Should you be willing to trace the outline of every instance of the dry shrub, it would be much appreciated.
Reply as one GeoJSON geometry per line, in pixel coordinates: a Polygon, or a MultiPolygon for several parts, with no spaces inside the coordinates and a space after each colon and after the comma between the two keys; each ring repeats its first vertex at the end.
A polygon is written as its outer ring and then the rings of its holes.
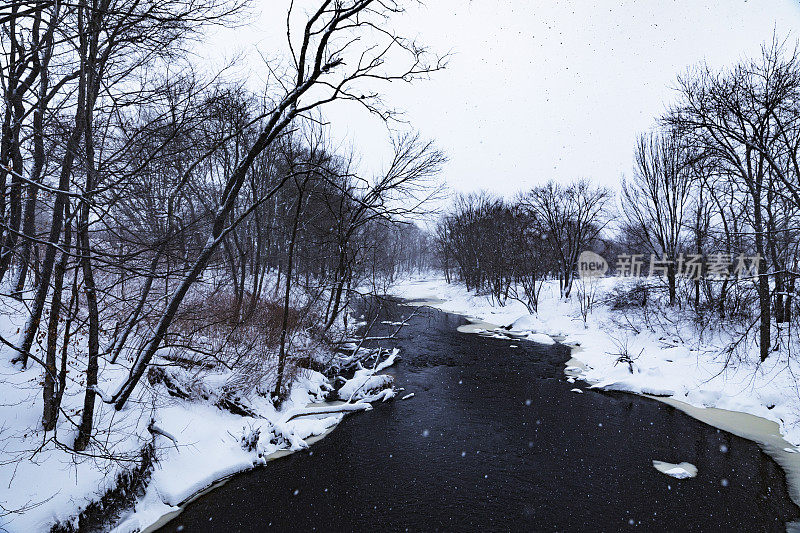
{"type": "MultiPolygon", "coordinates": [[[[233,372],[224,387],[226,395],[232,398],[254,391],[266,394],[277,375],[277,356],[284,314],[282,304],[262,298],[258,300],[254,306],[250,306],[250,298],[246,297],[241,306],[237,306],[236,298],[226,293],[218,292],[198,295],[184,304],[174,322],[168,341],[171,345],[181,347],[182,355],[171,355],[167,357],[184,367],[200,370],[211,362],[233,372]]],[[[292,346],[291,342],[300,331],[308,327],[314,320],[313,314],[290,308],[288,313],[287,332],[290,350],[283,378],[289,383],[299,376],[304,361],[309,359],[300,347],[292,346]]]]}
{"type": "Polygon", "coordinates": [[[604,303],[609,306],[612,310],[620,310],[632,308],[643,308],[647,305],[651,289],[650,285],[643,281],[637,280],[633,285],[617,285],[604,297],[604,303]]]}
{"type": "MultiPolygon", "coordinates": [[[[184,303],[173,324],[172,331],[183,336],[221,338],[234,343],[243,342],[252,337],[257,337],[260,344],[270,347],[277,347],[280,341],[283,318],[283,307],[280,303],[260,298],[252,308],[247,297],[241,306],[237,306],[235,297],[225,293],[211,293],[184,303]]],[[[301,325],[301,315],[299,310],[290,307],[288,311],[287,332],[291,336],[301,325]]]]}

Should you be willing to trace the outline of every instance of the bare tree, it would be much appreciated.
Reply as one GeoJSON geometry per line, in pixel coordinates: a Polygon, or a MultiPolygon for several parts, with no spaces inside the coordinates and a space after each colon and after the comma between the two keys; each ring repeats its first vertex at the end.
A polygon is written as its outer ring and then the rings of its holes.
{"type": "Polygon", "coordinates": [[[593,187],[587,180],[580,180],[568,186],[563,186],[552,181],[529,192],[523,201],[537,222],[540,231],[548,240],[557,258],[561,297],[569,298],[574,279],[576,266],[580,253],[590,245],[607,223],[604,217],[604,210],[611,195],[610,190],[600,187],[593,187]]]}
{"type": "MultiPolygon", "coordinates": [[[[729,177],[731,187],[739,197],[744,197],[750,208],[742,212],[747,215],[753,236],[754,252],[760,258],[756,283],[760,315],[760,353],[762,361],[767,358],[771,344],[771,294],[769,280],[768,249],[770,237],[767,210],[771,171],[777,173],[785,183],[791,183],[790,176],[778,172],[785,167],[777,162],[785,151],[780,141],[782,128],[776,112],[795,99],[800,82],[795,56],[784,59],[781,45],[775,42],[771,47],[765,47],[759,59],[740,63],[728,72],[714,73],[706,66],[679,80],[682,100],[667,117],[667,122],[676,128],[708,157],[713,159],[720,172],[729,177]]],[[[788,194],[794,194],[790,188],[788,194]]]]}
{"type": "Polygon", "coordinates": [[[621,198],[622,212],[630,225],[635,228],[642,244],[652,255],[655,261],[665,262],[670,305],[676,304],[676,263],[682,245],[686,211],[692,189],[691,163],[689,151],[676,132],[667,131],[661,134],[640,135],[635,153],[636,166],[633,181],[623,181],[621,198]]]}

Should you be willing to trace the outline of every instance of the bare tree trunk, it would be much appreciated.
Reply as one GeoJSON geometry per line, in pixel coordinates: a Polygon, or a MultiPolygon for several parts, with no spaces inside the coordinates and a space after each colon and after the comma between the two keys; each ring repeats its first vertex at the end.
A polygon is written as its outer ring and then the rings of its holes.
{"type": "Polygon", "coordinates": [[[760,351],[760,358],[762,362],[766,360],[769,354],[771,342],[770,334],[771,324],[771,316],[770,318],[771,307],[769,283],[769,278],[764,247],[764,240],[761,207],[760,202],[755,202],[754,209],[754,221],[756,252],[760,260],[758,266],[758,278],[757,291],[759,299],[760,317],[760,339],[759,343],[760,351]]]}
{"type": "MultiPolygon", "coordinates": [[[[22,200],[22,183],[23,163],[20,145],[20,134],[25,111],[23,101],[27,88],[35,79],[35,69],[27,79],[21,79],[29,60],[17,29],[17,20],[19,4],[14,4],[8,22],[9,66],[6,70],[7,74],[3,80],[5,87],[5,111],[0,148],[0,171],[3,175],[2,183],[3,209],[8,195],[8,213],[3,210],[5,234],[0,252],[0,282],[3,279],[11,264],[17,244],[20,227],[22,200]],[[11,173],[10,188],[6,188],[6,174],[11,173]]],[[[39,24],[41,20],[41,10],[37,11],[34,32],[38,34],[39,24]]]]}
{"type": "Polygon", "coordinates": [[[674,258],[668,263],[667,272],[668,286],[669,298],[670,306],[674,306],[676,302],[676,274],[675,269],[674,258]]]}
{"type": "Polygon", "coordinates": [[[775,319],[777,323],[782,323],[786,322],[785,303],[786,303],[785,292],[786,289],[785,284],[785,276],[781,273],[777,273],[774,275],[775,283],[775,290],[774,313],[775,319]]]}
{"type": "MultiPolygon", "coordinates": [[[[791,323],[792,317],[792,296],[795,292],[795,278],[794,274],[790,274],[787,288],[786,292],[787,292],[784,309],[784,318],[786,323],[791,323]]],[[[797,269],[797,265],[794,266],[794,271],[798,270],[797,269]]]]}
{"type": "Polygon", "coordinates": [[[298,195],[289,246],[285,278],[285,288],[281,331],[276,382],[273,394],[273,401],[279,406],[284,397],[282,389],[283,387],[283,375],[285,370],[286,356],[286,343],[288,332],[288,322],[290,307],[291,283],[293,264],[293,258],[296,240],[297,231],[302,210],[304,187],[309,178],[307,173],[302,186],[298,183],[298,195]]]}
{"type": "Polygon", "coordinates": [[[332,297],[329,303],[329,316],[325,327],[325,331],[329,330],[333,325],[339,313],[346,275],[345,258],[340,258],[341,261],[339,271],[337,278],[338,278],[337,284],[332,297]]]}
{"type": "MultiPolygon", "coordinates": [[[[53,50],[53,36],[59,11],[59,4],[55,3],[50,19],[48,28],[42,42],[42,50],[34,53],[34,62],[39,78],[38,97],[33,115],[33,164],[30,177],[32,183],[28,184],[22,224],[22,242],[19,254],[19,267],[14,285],[15,292],[21,295],[24,289],[31,258],[32,241],[34,237],[35,227],[35,214],[38,193],[46,158],[44,143],[44,119],[48,106],[47,102],[49,87],[49,65],[53,50]]],[[[39,42],[38,35],[38,29],[35,24],[35,41],[39,42]]]]}
{"type": "Polygon", "coordinates": [[[98,38],[100,30],[100,21],[103,14],[93,11],[89,17],[89,44],[85,67],[88,91],[84,123],[84,139],[86,182],[78,226],[77,242],[80,253],[80,261],[89,322],[87,345],[87,354],[86,387],[81,421],[77,437],[74,444],[75,450],[82,451],[87,447],[91,438],[99,367],[99,332],[100,326],[96,287],[92,263],[92,252],[89,232],[91,199],[98,182],[97,169],[95,164],[93,110],[100,81],[96,79],[97,69],[98,38]]]}
{"type": "Polygon", "coordinates": [[[60,319],[63,283],[71,242],[70,219],[68,202],[65,206],[65,220],[69,221],[65,225],[63,249],[60,260],[55,269],[54,285],[49,318],[46,347],[46,368],[43,395],[44,404],[43,413],[43,425],[45,430],[51,430],[55,428],[58,412],[58,405],[57,398],[62,397],[60,387],[57,396],[55,388],[56,364],[58,333],[58,327],[60,319]]]}
{"type": "Polygon", "coordinates": [[[61,367],[59,373],[59,387],[56,397],[54,410],[57,416],[66,387],[68,351],[71,339],[71,328],[78,312],[79,285],[78,278],[79,269],[75,267],[75,271],[71,293],[70,300],[66,310],[66,314],[67,318],[65,323],[61,351],[61,367]]]}

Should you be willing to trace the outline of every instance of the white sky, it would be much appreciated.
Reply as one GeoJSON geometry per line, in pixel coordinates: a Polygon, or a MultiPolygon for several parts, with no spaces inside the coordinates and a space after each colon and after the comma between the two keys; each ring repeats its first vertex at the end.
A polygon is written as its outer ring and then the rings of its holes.
{"type": "MultiPolygon", "coordinates": [[[[774,30],[780,38],[790,35],[793,43],[800,35],[800,4],[795,0],[654,0],[622,1],[428,0],[425,7],[413,8],[396,23],[435,51],[454,53],[446,70],[414,85],[392,84],[383,91],[387,102],[405,111],[405,119],[426,138],[433,138],[450,158],[443,176],[452,189],[465,192],[484,188],[506,196],[552,179],[563,181],[584,177],[615,188],[622,174],[630,174],[635,135],[651,127],[673,97],[676,75],[704,60],[718,68],[759,52],[760,44],[771,39],[774,30]]],[[[246,55],[253,77],[262,69],[255,49],[272,58],[285,53],[277,47],[284,35],[284,1],[256,0],[255,11],[247,28],[209,36],[213,52],[229,55],[236,50],[246,55]]],[[[352,144],[362,155],[361,167],[366,173],[379,169],[388,153],[389,132],[384,124],[352,104],[329,108],[324,115],[332,122],[332,137],[347,145],[352,144]]]]}

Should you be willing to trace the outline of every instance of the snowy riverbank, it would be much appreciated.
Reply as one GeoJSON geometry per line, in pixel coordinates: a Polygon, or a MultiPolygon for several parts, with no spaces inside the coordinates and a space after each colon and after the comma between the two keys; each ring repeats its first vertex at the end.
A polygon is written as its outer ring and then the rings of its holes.
{"type": "MultiPolygon", "coordinates": [[[[98,399],[95,408],[96,436],[87,451],[79,454],[70,449],[76,433],[76,420],[84,398],[79,382],[66,392],[56,431],[44,432],[41,427],[42,400],[41,393],[42,367],[32,364],[23,372],[7,353],[0,359],[0,484],[0,530],[15,532],[47,531],[57,523],[61,531],[73,531],[90,523],[122,533],[143,530],[167,514],[177,512],[179,505],[223,478],[256,467],[277,456],[307,448],[310,443],[331,431],[348,412],[371,409],[370,402],[387,400],[394,395],[391,378],[378,373],[396,360],[397,352],[361,350],[361,356],[372,355],[366,369],[352,356],[338,355],[334,360],[350,380],[338,379],[339,390],[323,373],[299,367],[289,396],[278,411],[269,398],[271,384],[268,374],[248,392],[229,392],[245,376],[219,365],[175,363],[175,353],[160,353],[146,379],[141,382],[127,406],[121,412],[98,399]]],[[[129,362],[124,358],[118,363],[101,360],[99,391],[112,391],[127,374],[129,362]]],[[[25,315],[12,299],[1,301],[6,319],[0,326],[2,335],[12,337],[25,315]]],[[[81,335],[70,348],[68,376],[78,375],[86,363],[83,354],[85,339],[81,335]]],[[[317,346],[318,358],[330,362],[331,353],[317,346]]]]}
{"type": "Polygon", "coordinates": [[[776,351],[763,363],[759,363],[757,347],[745,344],[734,354],[724,351],[731,333],[708,320],[690,319],[688,311],[670,310],[658,316],[635,312],[614,310],[603,300],[613,291],[629,281],[617,278],[605,278],[597,281],[594,307],[584,322],[576,293],[568,303],[560,299],[557,282],[547,282],[542,291],[538,313],[532,316],[522,303],[509,300],[505,306],[499,306],[488,297],[471,293],[459,284],[448,284],[441,278],[401,280],[390,291],[396,296],[501,326],[511,326],[511,333],[539,342],[549,342],[552,337],[574,347],[573,358],[579,362],[569,373],[595,387],[663,397],[699,408],[713,408],[745,413],[773,421],[787,443],[785,453],[793,455],[800,443],[800,400],[795,377],[800,370],[785,350],[776,351]]]}

